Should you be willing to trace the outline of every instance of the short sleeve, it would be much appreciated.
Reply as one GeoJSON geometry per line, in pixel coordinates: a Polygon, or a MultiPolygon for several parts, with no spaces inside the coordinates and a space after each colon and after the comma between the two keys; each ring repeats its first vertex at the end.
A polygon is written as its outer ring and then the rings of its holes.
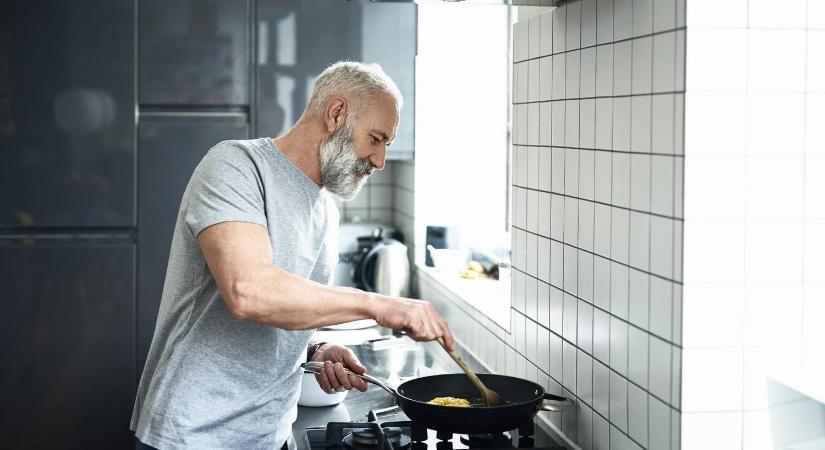
{"type": "Polygon", "coordinates": [[[187,190],[185,222],[195,236],[209,226],[223,222],[236,221],[249,222],[267,226],[261,174],[251,156],[243,149],[227,143],[218,145],[209,151],[194,171],[187,190]]]}

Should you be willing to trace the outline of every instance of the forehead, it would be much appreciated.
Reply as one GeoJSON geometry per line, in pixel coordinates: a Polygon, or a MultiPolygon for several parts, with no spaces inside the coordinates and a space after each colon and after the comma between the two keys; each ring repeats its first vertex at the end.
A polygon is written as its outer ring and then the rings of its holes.
{"type": "Polygon", "coordinates": [[[398,126],[399,116],[393,97],[386,93],[380,93],[361,109],[359,113],[358,121],[363,127],[380,130],[391,136],[394,135],[398,126]]]}

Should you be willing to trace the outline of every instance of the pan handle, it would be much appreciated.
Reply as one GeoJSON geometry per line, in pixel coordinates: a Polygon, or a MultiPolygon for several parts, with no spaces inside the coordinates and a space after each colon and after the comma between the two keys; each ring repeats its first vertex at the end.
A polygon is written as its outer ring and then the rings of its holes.
{"type": "Polygon", "coordinates": [[[539,410],[555,412],[562,412],[574,407],[574,401],[565,397],[555,395],[547,393],[545,393],[544,398],[537,406],[539,410]]]}
{"type": "MultiPolygon", "coordinates": [[[[378,386],[386,391],[395,397],[398,395],[395,390],[388,386],[386,383],[379,379],[366,374],[357,374],[345,368],[344,370],[349,374],[353,375],[378,386]]],[[[311,361],[299,365],[305,370],[319,375],[324,369],[324,363],[319,361],[311,361]]]]}

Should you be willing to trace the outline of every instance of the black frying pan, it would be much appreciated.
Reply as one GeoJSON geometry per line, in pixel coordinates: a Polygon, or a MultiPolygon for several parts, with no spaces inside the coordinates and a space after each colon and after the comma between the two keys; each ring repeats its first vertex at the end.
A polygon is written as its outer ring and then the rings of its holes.
{"type": "MultiPolygon", "coordinates": [[[[464,373],[427,376],[407,381],[398,386],[397,392],[380,380],[368,375],[356,375],[367,381],[378,385],[394,396],[399,407],[410,419],[423,425],[429,429],[461,434],[478,434],[500,432],[512,430],[532,420],[539,410],[560,412],[573,407],[573,401],[567,398],[546,393],[543,387],[530,381],[514,377],[489,374],[477,374],[483,383],[500,394],[506,403],[500,406],[485,406],[480,393],[464,373]],[[446,396],[464,398],[470,401],[474,406],[467,408],[435,405],[426,403],[434,398],[446,396]]],[[[309,371],[317,373],[323,368],[323,363],[306,363],[301,366],[309,371]]]]}

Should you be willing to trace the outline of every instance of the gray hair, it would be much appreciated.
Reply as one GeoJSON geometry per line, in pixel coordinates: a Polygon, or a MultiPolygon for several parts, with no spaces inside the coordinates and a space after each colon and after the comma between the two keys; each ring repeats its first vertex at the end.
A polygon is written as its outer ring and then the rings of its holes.
{"type": "Polygon", "coordinates": [[[307,113],[316,114],[322,110],[332,96],[341,95],[349,101],[350,113],[347,118],[348,122],[357,114],[361,107],[381,91],[393,97],[399,111],[403,105],[403,98],[399,89],[395,83],[383,70],[379,64],[373,63],[369,64],[347,61],[339,61],[326,69],[317,77],[309,103],[306,109],[307,113]]]}

